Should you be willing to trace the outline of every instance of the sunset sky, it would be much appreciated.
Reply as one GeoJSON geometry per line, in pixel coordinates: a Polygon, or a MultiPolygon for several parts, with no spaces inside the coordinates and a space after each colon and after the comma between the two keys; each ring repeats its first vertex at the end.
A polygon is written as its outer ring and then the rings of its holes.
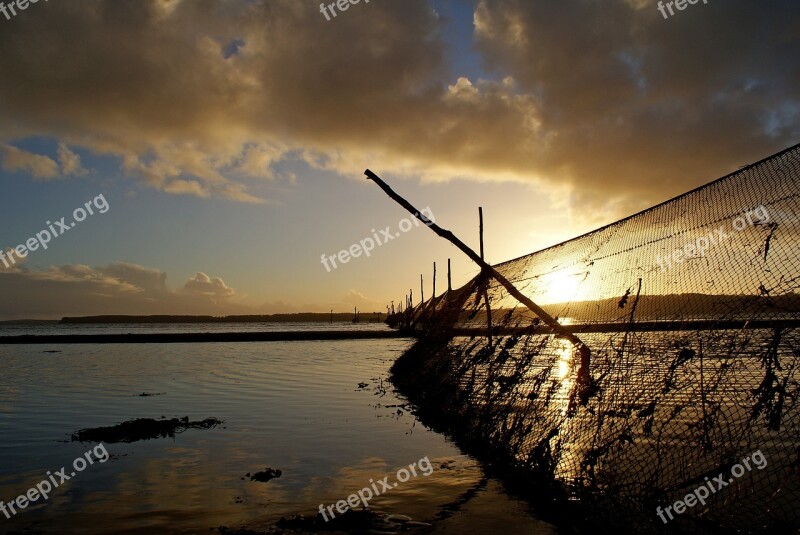
{"type": "Polygon", "coordinates": [[[421,270],[429,281],[434,260],[440,266],[438,288],[444,288],[447,257],[453,258],[454,284],[464,284],[476,271],[464,255],[422,226],[405,234],[329,272],[320,261],[390,226],[393,234],[407,214],[362,174],[370,167],[419,208],[430,207],[437,222],[477,248],[478,206],[485,208],[487,260],[495,263],[552,245],[686,191],[800,141],[800,4],[795,0],[712,0],[691,5],[665,20],[653,0],[363,0],[327,21],[318,2],[299,0],[54,0],[33,4],[10,18],[0,16],[0,247],[8,251],[102,194],[109,206],[7,268],[0,262],[0,320],[98,314],[238,314],[359,309],[381,311],[413,287],[416,300],[421,270]]]}

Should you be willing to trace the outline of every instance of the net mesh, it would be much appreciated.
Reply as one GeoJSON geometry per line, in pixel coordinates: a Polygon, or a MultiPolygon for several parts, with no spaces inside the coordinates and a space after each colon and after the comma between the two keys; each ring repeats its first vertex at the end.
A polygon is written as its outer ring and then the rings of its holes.
{"type": "Polygon", "coordinates": [[[405,313],[401,320],[418,332],[421,338],[393,367],[394,380],[435,424],[472,445],[485,457],[557,483],[589,507],[602,502],[603,514],[651,528],[685,529],[790,530],[800,527],[800,443],[798,401],[800,353],[800,257],[797,246],[800,227],[800,146],[796,146],[672,200],[568,242],[494,266],[496,270],[552,316],[590,350],[589,381],[579,381],[581,362],[577,346],[515,299],[486,270],[463,287],[434,298],[405,313]],[[659,516],[655,508],[669,506],[691,493],[703,502],[659,516]]]}

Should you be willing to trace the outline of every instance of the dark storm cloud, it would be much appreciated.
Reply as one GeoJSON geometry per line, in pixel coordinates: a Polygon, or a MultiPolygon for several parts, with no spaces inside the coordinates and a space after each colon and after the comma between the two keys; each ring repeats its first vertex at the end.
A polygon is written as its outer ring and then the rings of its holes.
{"type": "Polygon", "coordinates": [[[789,0],[709,2],[663,20],[654,2],[569,0],[551,1],[501,0],[478,2],[474,18],[479,50],[497,81],[469,80],[450,70],[440,34],[443,22],[424,0],[369,2],[326,22],[316,2],[277,0],[254,2],[197,0],[89,0],[81,2],[52,2],[28,11],[0,27],[0,142],[11,155],[14,142],[32,135],[54,137],[66,146],[117,156],[124,171],[166,192],[261,202],[249,189],[255,179],[275,179],[274,164],[292,154],[315,166],[355,175],[376,161],[382,170],[435,178],[463,176],[486,180],[537,181],[567,191],[573,207],[604,207],[610,212],[624,212],[681,191],[797,140],[800,80],[795,57],[800,37],[799,8],[789,0]]]}
{"type": "Polygon", "coordinates": [[[539,147],[536,167],[544,176],[574,182],[577,198],[602,202],[606,196],[617,197],[624,193],[644,195],[638,203],[685,190],[800,140],[800,65],[797,58],[800,47],[800,5],[791,0],[746,1],[740,0],[700,2],[665,20],[657,9],[657,2],[565,0],[557,2],[534,2],[523,0],[481,1],[475,15],[476,30],[488,64],[499,72],[511,72],[525,92],[535,95],[547,143],[539,147]]]}

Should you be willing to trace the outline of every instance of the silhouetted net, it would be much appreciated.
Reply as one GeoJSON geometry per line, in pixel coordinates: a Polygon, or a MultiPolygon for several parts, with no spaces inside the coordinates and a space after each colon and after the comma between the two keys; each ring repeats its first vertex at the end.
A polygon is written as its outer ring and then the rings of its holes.
{"type": "Polygon", "coordinates": [[[590,385],[576,381],[579,363],[576,348],[483,273],[464,286],[422,304],[404,317],[423,336],[393,367],[395,381],[439,426],[480,449],[487,458],[560,483],[570,495],[597,509],[592,513],[636,523],[637,529],[706,530],[712,527],[755,531],[761,529],[787,531],[800,526],[800,440],[798,411],[800,287],[800,145],[660,205],[571,241],[494,266],[514,285],[574,333],[591,349],[590,385]],[[727,484],[704,499],[666,523],[655,513],[701,487],[718,486],[720,473],[727,484]],[[750,469],[734,478],[735,465],[759,450],[764,455],[749,461],[750,469]]]}

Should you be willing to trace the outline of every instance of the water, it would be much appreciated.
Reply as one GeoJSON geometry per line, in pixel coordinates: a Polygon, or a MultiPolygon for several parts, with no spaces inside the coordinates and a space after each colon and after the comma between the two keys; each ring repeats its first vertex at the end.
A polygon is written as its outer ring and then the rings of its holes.
{"type": "Polygon", "coordinates": [[[165,333],[208,333],[231,332],[280,332],[344,330],[349,331],[387,331],[392,330],[384,323],[289,323],[261,322],[255,323],[227,322],[225,323],[131,323],[109,324],[62,324],[58,323],[36,324],[0,324],[0,336],[41,335],[81,335],[134,334],[165,333]]]}
{"type": "MultiPolygon", "coordinates": [[[[0,533],[35,531],[39,533],[207,533],[218,526],[265,528],[284,515],[315,514],[320,504],[329,505],[388,475],[427,456],[434,470],[431,475],[414,477],[371,502],[376,509],[432,523],[434,532],[475,534],[501,530],[508,533],[554,533],[556,528],[536,518],[529,505],[505,494],[499,482],[485,476],[481,466],[440,435],[425,428],[404,406],[386,380],[392,361],[411,344],[409,339],[384,340],[259,343],[25,346],[0,346],[0,499],[7,503],[64,466],[70,474],[72,461],[96,445],[68,441],[71,433],[84,428],[110,425],[134,418],[189,417],[192,421],[214,416],[225,421],[224,427],[207,430],[189,430],[175,437],[124,444],[105,444],[111,458],[107,463],[96,462],[42,500],[8,520],[0,513],[0,533]],[[282,470],[282,476],[266,483],[251,481],[245,475],[268,467],[282,470]]],[[[282,328],[321,330],[327,324],[197,324],[193,325],[17,326],[0,328],[0,335],[108,332],[172,332],[282,328]]],[[[344,329],[383,329],[381,324],[345,324],[344,329]]]]}

